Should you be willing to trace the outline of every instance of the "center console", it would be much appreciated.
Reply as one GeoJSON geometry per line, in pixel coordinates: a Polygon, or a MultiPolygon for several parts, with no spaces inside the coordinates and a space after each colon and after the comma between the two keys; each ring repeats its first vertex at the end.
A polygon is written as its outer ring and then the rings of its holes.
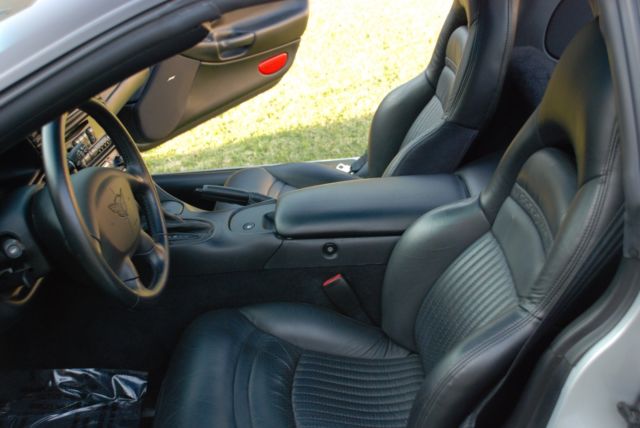
{"type": "Polygon", "coordinates": [[[265,201],[249,206],[221,211],[204,211],[182,202],[161,190],[160,195],[168,219],[167,224],[172,250],[172,270],[175,275],[204,275],[225,272],[277,269],[374,265],[386,264],[392,250],[402,233],[419,217],[431,209],[468,197],[467,189],[459,178],[453,175],[428,175],[364,179],[307,188],[285,194],[277,201],[265,201]]]}

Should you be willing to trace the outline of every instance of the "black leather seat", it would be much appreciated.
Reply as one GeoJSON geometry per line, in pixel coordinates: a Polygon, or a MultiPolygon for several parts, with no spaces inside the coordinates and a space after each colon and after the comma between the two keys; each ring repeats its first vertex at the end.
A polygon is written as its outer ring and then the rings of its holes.
{"type": "Polygon", "coordinates": [[[492,116],[499,98],[503,83],[515,32],[518,0],[455,0],[439,36],[432,58],[425,72],[389,93],[380,105],[373,119],[369,137],[368,162],[354,175],[319,164],[296,163],[267,167],[250,168],[239,171],[227,179],[226,186],[263,194],[275,198],[288,191],[315,185],[367,177],[444,173],[453,173],[479,132],[492,116]]]}
{"type": "Polygon", "coordinates": [[[557,311],[597,273],[593,267],[609,255],[597,251],[623,202],[620,172],[620,154],[611,79],[605,47],[596,20],[579,33],[564,54],[550,82],[544,100],[510,145],[488,187],[478,196],[429,212],[408,229],[396,246],[389,261],[382,294],[382,327],[363,324],[328,310],[297,304],[269,304],[205,314],[188,329],[177,349],[165,381],[157,409],[156,427],[238,426],[243,427],[336,427],[457,426],[492,388],[536,326],[553,311],[557,311]]]}

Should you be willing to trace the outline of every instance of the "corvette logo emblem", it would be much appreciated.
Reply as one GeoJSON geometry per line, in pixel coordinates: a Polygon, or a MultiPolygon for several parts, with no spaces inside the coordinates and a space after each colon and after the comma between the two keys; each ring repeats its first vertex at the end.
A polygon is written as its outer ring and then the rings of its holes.
{"type": "Polygon", "coordinates": [[[111,211],[121,217],[124,218],[128,217],[128,213],[126,203],[125,205],[124,199],[122,195],[122,190],[121,188],[115,196],[113,202],[108,206],[111,211]]]}

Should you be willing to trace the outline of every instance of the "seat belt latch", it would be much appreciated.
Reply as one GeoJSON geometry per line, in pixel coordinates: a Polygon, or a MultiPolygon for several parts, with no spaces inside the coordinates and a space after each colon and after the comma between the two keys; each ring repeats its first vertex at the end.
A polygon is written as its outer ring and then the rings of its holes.
{"type": "Polygon", "coordinates": [[[371,324],[371,320],[364,311],[355,293],[345,278],[340,273],[322,282],[322,288],[328,298],[341,313],[358,320],[366,323],[371,324]]]}

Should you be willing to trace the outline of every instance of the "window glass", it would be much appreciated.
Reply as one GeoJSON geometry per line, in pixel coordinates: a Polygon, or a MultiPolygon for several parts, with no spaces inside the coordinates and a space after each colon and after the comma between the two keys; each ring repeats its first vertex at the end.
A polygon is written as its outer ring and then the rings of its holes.
{"type": "Polygon", "coordinates": [[[450,2],[438,0],[310,0],[310,19],[294,64],[278,85],[256,97],[144,154],[145,159],[153,172],[174,172],[290,162],[358,157],[365,152],[371,118],[382,98],[395,87],[418,75],[426,67],[442,24],[450,7],[450,2]]]}

